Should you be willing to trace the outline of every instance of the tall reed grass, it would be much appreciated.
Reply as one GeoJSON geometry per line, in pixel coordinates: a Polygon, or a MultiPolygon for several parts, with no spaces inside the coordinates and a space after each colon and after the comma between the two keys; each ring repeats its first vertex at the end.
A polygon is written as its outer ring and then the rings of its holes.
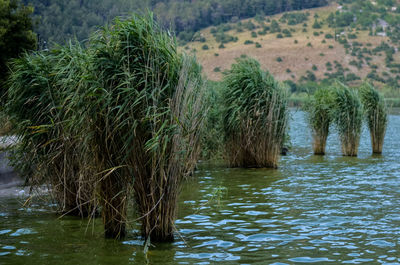
{"type": "Polygon", "coordinates": [[[200,142],[203,125],[208,107],[204,99],[204,84],[200,67],[194,58],[178,53],[176,42],[169,32],[163,31],[154,21],[152,16],[134,16],[125,20],[116,19],[114,23],[96,33],[85,48],[77,44],[70,44],[51,51],[28,55],[13,62],[7,111],[17,126],[15,133],[20,136],[21,144],[14,152],[16,162],[31,184],[50,184],[52,192],[63,212],[72,212],[76,209],[82,215],[94,213],[99,203],[102,214],[106,237],[122,238],[126,232],[128,200],[133,189],[134,204],[141,220],[143,237],[155,241],[171,241],[174,237],[174,224],[177,208],[177,200],[182,180],[194,171],[200,152],[200,142]]]}
{"type": "Polygon", "coordinates": [[[365,117],[370,133],[373,153],[377,154],[381,154],[383,147],[384,139],[386,131],[388,119],[387,114],[387,110],[383,96],[369,83],[365,83],[360,86],[359,91],[364,108],[365,117]]]}
{"type": "Polygon", "coordinates": [[[207,101],[207,106],[209,106],[203,132],[202,131],[201,148],[201,159],[208,160],[218,160],[222,158],[222,154],[224,150],[224,146],[223,139],[221,136],[223,132],[222,127],[222,114],[223,106],[222,95],[224,88],[223,82],[219,82],[207,81],[207,88],[205,92],[205,97],[207,101]]]}
{"type": "Polygon", "coordinates": [[[331,124],[333,120],[332,110],[333,102],[333,97],[332,92],[330,88],[318,88],[314,93],[310,100],[306,103],[304,108],[307,114],[307,120],[310,127],[311,127],[313,140],[313,151],[315,155],[324,155],[325,153],[327,137],[328,137],[331,124]]]}
{"type": "Polygon", "coordinates": [[[86,216],[93,213],[94,209],[90,203],[93,190],[92,185],[88,184],[79,173],[79,142],[70,134],[66,124],[67,115],[62,107],[63,101],[62,87],[59,82],[66,78],[68,73],[62,71],[62,68],[75,69],[73,75],[80,72],[80,60],[78,54],[84,54],[80,45],[72,45],[61,47],[50,52],[38,53],[30,55],[26,55],[19,59],[14,60],[11,66],[11,73],[9,81],[9,90],[6,111],[13,121],[14,132],[19,138],[19,144],[13,152],[12,161],[22,176],[26,176],[26,182],[35,187],[48,183],[52,196],[58,204],[60,212],[67,214],[86,216]]]}
{"type": "Polygon", "coordinates": [[[227,73],[224,80],[226,86],[226,90],[224,94],[224,104],[225,108],[223,118],[226,148],[226,153],[230,167],[266,167],[277,168],[282,145],[286,134],[288,119],[287,95],[281,84],[274,80],[273,76],[268,72],[261,70],[259,63],[253,59],[247,58],[238,60],[227,73]]]}
{"type": "Polygon", "coordinates": [[[341,142],[342,152],[344,156],[357,156],[361,132],[363,116],[363,111],[361,102],[358,96],[357,91],[346,86],[342,84],[337,84],[334,89],[334,118],[335,122],[340,138],[341,142]]]}
{"type": "Polygon", "coordinates": [[[124,235],[126,220],[126,212],[129,187],[133,187],[136,207],[142,224],[142,234],[145,239],[150,237],[152,241],[168,241],[173,239],[174,225],[180,184],[183,178],[194,169],[200,152],[199,141],[206,109],[203,99],[203,81],[201,77],[201,68],[193,58],[178,53],[176,43],[169,33],[161,30],[151,17],[136,16],[124,21],[117,19],[114,24],[97,33],[91,41],[93,50],[92,69],[92,77],[86,81],[87,85],[72,98],[67,109],[75,109],[74,127],[79,129],[88,162],[99,175],[99,195],[107,237],[120,237],[124,235]]]}

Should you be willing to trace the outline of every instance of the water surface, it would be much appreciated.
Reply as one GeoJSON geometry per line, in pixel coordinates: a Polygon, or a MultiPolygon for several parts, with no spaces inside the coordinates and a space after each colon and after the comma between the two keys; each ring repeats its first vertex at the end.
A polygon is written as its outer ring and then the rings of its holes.
{"type": "Polygon", "coordinates": [[[133,225],[128,238],[123,241],[105,240],[102,236],[101,219],[90,222],[71,217],[57,218],[48,203],[38,201],[26,208],[22,207],[23,198],[0,198],[0,264],[272,264],[276,265],[293,264],[400,264],[400,115],[391,115],[383,155],[372,156],[368,132],[364,127],[358,158],[342,157],[337,135],[333,133],[328,140],[327,155],[323,157],[313,156],[311,150],[311,138],[302,112],[293,112],[290,131],[293,148],[289,155],[282,158],[279,170],[259,169],[228,169],[220,165],[201,164],[194,178],[184,185],[179,204],[179,216],[176,225],[178,231],[175,242],[171,244],[156,244],[145,255],[142,241],[136,236],[137,226],[133,225]]]}

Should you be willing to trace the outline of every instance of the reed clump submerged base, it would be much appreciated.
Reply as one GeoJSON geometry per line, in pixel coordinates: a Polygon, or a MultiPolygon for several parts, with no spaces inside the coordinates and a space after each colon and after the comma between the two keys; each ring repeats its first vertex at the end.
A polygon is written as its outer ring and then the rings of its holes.
{"type": "Polygon", "coordinates": [[[95,208],[91,203],[93,192],[93,186],[79,173],[80,159],[78,155],[80,151],[79,145],[69,131],[67,124],[68,117],[61,107],[63,103],[63,88],[60,80],[67,78],[68,73],[73,69],[79,71],[75,62],[69,58],[81,58],[76,54],[83,52],[78,44],[73,46],[59,47],[49,52],[26,54],[21,59],[16,59],[10,64],[11,72],[8,82],[8,98],[4,111],[13,123],[13,133],[18,136],[18,144],[11,152],[11,161],[21,176],[25,177],[25,182],[32,187],[39,187],[47,183],[51,195],[58,206],[58,211],[64,214],[83,216],[88,216],[95,212],[95,208]],[[66,65],[71,70],[65,71],[66,65]]]}
{"type": "Polygon", "coordinates": [[[338,131],[341,143],[342,154],[345,156],[357,156],[360,139],[362,124],[363,116],[362,105],[356,90],[350,88],[342,84],[338,84],[333,88],[334,98],[334,108],[333,110],[335,122],[336,127],[338,131]]]}
{"type": "Polygon", "coordinates": [[[307,114],[307,119],[312,131],[313,143],[313,151],[315,155],[325,155],[326,143],[329,133],[330,126],[333,120],[332,111],[332,106],[333,96],[330,88],[318,88],[314,93],[311,99],[307,102],[305,106],[305,110],[307,114]]]}
{"type": "Polygon", "coordinates": [[[388,120],[387,115],[387,110],[383,96],[369,83],[365,83],[359,87],[359,92],[364,109],[365,116],[370,134],[373,154],[381,154],[382,152],[387,125],[388,120]]]}
{"type": "Polygon", "coordinates": [[[21,145],[14,152],[21,166],[21,172],[31,180],[40,184],[50,184],[52,192],[63,212],[78,209],[82,216],[101,210],[106,237],[121,238],[126,234],[128,200],[133,197],[138,216],[135,220],[141,221],[143,238],[153,241],[171,241],[174,237],[174,223],[176,216],[178,196],[182,180],[194,171],[200,152],[200,136],[207,109],[204,99],[204,84],[200,67],[194,58],[178,53],[175,39],[155,23],[152,15],[134,16],[124,20],[116,19],[112,25],[104,28],[95,34],[84,49],[78,43],[60,47],[49,52],[42,52],[14,61],[7,110],[8,114],[18,126],[16,132],[21,140],[21,145]]]}
{"type": "Polygon", "coordinates": [[[280,154],[286,134],[288,116],[287,97],[286,92],[278,82],[274,80],[273,76],[268,72],[262,71],[259,64],[256,60],[249,58],[244,59],[239,59],[226,74],[224,81],[226,88],[224,95],[224,107],[223,120],[225,136],[226,154],[230,167],[260,167],[277,168],[280,154]]]}

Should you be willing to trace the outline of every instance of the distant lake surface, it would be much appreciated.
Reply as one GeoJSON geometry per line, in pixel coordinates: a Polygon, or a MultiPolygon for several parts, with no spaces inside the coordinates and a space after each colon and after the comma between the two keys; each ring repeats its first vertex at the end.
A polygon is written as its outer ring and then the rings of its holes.
{"type": "Polygon", "coordinates": [[[364,127],[358,157],[342,157],[338,135],[333,131],[328,140],[326,157],[314,156],[311,149],[311,134],[305,122],[304,112],[292,110],[290,126],[290,136],[293,147],[287,156],[282,157],[279,170],[261,169],[229,169],[219,163],[201,163],[194,177],[185,183],[180,196],[176,238],[174,243],[154,245],[145,255],[142,241],[136,235],[139,227],[134,223],[127,238],[123,241],[103,240],[101,219],[90,222],[84,219],[65,217],[59,219],[47,202],[36,202],[28,207],[22,207],[24,200],[19,197],[0,197],[0,264],[207,264],[375,264],[400,265],[400,114],[391,114],[382,156],[372,156],[369,132],[364,127]]]}

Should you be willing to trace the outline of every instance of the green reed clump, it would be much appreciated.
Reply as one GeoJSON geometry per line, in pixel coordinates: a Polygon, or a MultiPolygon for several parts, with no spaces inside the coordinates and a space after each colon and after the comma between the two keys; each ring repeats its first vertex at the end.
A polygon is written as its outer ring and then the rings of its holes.
{"type": "Polygon", "coordinates": [[[201,154],[201,158],[207,160],[216,159],[220,159],[224,148],[223,144],[223,140],[221,136],[223,131],[222,128],[222,113],[223,107],[222,100],[223,84],[220,82],[207,81],[207,89],[205,95],[209,109],[207,113],[207,116],[202,134],[201,147],[202,151],[201,154]]]}
{"type": "Polygon", "coordinates": [[[49,52],[43,52],[30,55],[26,54],[22,58],[14,60],[11,65],[11,73],[9,81],[9,89],[8,98],[5,110],[13,122],[14,132],[19,138],[19,144],[12,152],[12,161],[22,176],[26,178],[27,184],[34,186],[49,184],[50,193],[59,206],[59,211],[68,214],[84,216],[91,214],[93,210],[90,201],[93,189],[79,174],[79,144],[69,132],[66,126],[66,111],[62,108],[63,96],[59,81],[66,78],[65,73],[59,70],[62,68],[75,69],[75,73],[81,71],[77,54],[84,54],[79,45],[71,45],[49,52]]]}
{"type": "Polygon", "coordinates": [[[203,103],[203,82],[200,74],[202,69],[193,58],[178,54],[176,43],[169,33],[161,30],[151,16],[134,16],[126,21],[115,20],[114,24],[98,32],[91,41],[93,54],[90,70],[91,74],[79,89],[72,88],[71,97],[66,107],[74,113],[71,121],[83,144],[85,160],[98,175],[99,188],[98,193],[107,237],[124,237],[127,219],[126,212],[129,189],[133,187],[136,208],[142,225],[142,236],[153,241],[168,241],[173,239],[174,223],[176,216],[178,195],[182,179],[193,171],[200,152],[199,143],[206,107],[203,103]]]}
{"type": "Polygon", "coordinates": [[[364,108],[365,118],[367,122],[370,133],[373,153],[377,154],[381,154],[383,146],[388,120],[387,114],[387,110],[383,96],[369,83],[365,83],[359,87],[359,92],[364,108]]]}
{"type": "Polygon", "coordinates": [[[50,109],[55,105],[53,100],[50,96],[49,84],[55,80],[51,74],[51,66],[53,57],[42,54],[35,54],[31,55],[25,54],[22,58],[13,60],[10,65],[11,70],[8,82],[9,90],[7,103],[4,109],[14,127],[12,131],[18,135],[20,144],[12,152],[11,162],[21,175],[25,177],[27,182],[42,182],[38,176],[34,177],[35,171],[35,167],[39,162],[39,157],[45,157],[46,151],[39,146],[44,146],[47,141],[46,129],[45,125],[49,125],[51,120],[50,113],[50,109]],[[41,125],[44,130],[39,130],[41,125]],[[38,149],[43,152],[38,152],[38,149]]]}
{"type": "Polygon", "coordinates": [[[312,131],[313,143],[313,150],[315,155],[324,155],[325,153],[327,137],[328,137],[330,126],[333,120],[332,109],[333,96],[331,90],[328,88],[318,88],[314,93],[310,100],[305,104],[305,110],[307,114],[307,120],[312,131]]]}
{"type": "Polygon", "coordinates": [[[253,59],[247,58],[238,60],[227,73],[224,80],[226,86],[226,90],[224,94],[224,109],[223,120],[225,136],[226,149],[226,153],[230,166],[235,167],[267,167],[276,168],[278,165],[278,160],[286,133],[288,118],[287,95],[280,83],[277,82],[270,73],[261,70],[259,63],[253,59]]]}
{"type": "Polygon", "coordinates": [[[20,144],[14,152],[15,163],[31,185],[50,184],[51,192],[63,212],[78,212],[81,216],[95,213],[96,205],[100,203],[106,237],[120,238],[125,235],[128,197],[132,189],[144,239],[155,241],[168,241],[173,239],[179,189],[183,179],[194,171],[200,152],[200,142],[204,119],[208,108],[204,98],[201,68],[194,58],[178,53],[175,39],[156,24],[151,16],[135,16],[125,21],[117,19],[114,24],[98,32],[90,41],[87,49],[75,43],[54,50],[25,56],[14,61],[12,65],[8,103],[6,107],[7,113],[15,125],[15,132],[20,138],[20,144]]]}
{"type": "Polygon", "coordinates": [[[334,89],[334,102],[333,100],[334,107],[334,111],[333,113],[335,122],[340,138],[341,142],[342,152],[344,156],[357,156],[361,132],[363,116],[362,104],[358,96],[358,92],[342,84],[338,84],[334,89]]]}

